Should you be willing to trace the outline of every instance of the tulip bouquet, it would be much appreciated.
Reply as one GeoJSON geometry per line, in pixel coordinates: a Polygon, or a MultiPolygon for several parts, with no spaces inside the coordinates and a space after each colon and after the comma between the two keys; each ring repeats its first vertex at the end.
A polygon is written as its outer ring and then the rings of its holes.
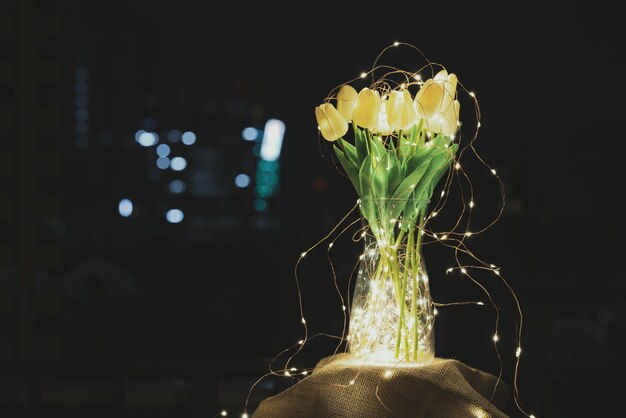
{"type": "Polygon", "coordinates": [[[357,192],[367,240],[358,279],[351,311],[349,342],[351,354],[373,356],[369,359],[386,361],[429,362],[434,356],[433,324],[434,316],[421,249],[428,206],[436,186],[448,171],[459,145],[453,141],[459,126],[459,103],[456,99],[457,77],[442,70],[423,83],[413,74],[401,72],[406,82],[395,85],[385,77],[358,92],[349,85],[342,85],[335,95],[314,110],[321,135],[333,144],[333,150],[341,166],[357,192]],[[345,138],[352,125],[352,142],[345,138]],[[413,99],[411,89],[418,89],[413,99]],[[336,98],[336,107],[331,103],[336,98]]]}

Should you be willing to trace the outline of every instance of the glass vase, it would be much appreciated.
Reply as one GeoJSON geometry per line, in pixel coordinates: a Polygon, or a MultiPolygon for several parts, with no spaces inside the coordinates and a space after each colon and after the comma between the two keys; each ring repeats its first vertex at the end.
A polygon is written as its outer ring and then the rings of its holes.
{"type": "Polygon", "coordinates": [[[435,356],[434,343],[434,308],[429,289],[429,282],[422,251],[423,222],[407,225],[407,221],[390,219],[385,221],[389,225],[374,224],[364,220],[364,251],[361,257],[350,313],[349,334],[349,352],[367,364],[385,363],[414,365],[429,364],[435,356]]]}

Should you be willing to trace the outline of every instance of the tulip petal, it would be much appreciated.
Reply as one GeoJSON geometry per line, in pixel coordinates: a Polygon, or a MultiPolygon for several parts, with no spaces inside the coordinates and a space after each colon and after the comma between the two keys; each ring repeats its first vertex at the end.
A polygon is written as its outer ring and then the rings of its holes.
{"type": "Polygon", "coordinates": [[[344,117],[347,121],[351,121],[353,118],[354,109],[358,95],[358,93],[352,86],[348,85],[343,85],[340,89],[337,95],[337,109],[344,117]]]}
{"type": "Polygon", "coordinates": [[[334,141],[346,134],[348,130],[348,126],[345,119],[335,108],[331,103],[325,103],[315,108],[316,117],[321,134],[327,141],[334,141]]]}
{"type": "Polygon", "coordinates": [[[455,100],[448,108],[443,117],[441,124],[441,131],[444,135],[451,136],[455,134],[458,129],[458,123],[460,111],[460,104],[458,100],[455,100]]]}
{"type": "Polygon", "coordinates": [[[353,120],[357,125],[371,130],[377,127],[380,108],[380,93],[376,90],[372,90],[368,88],[362,89],[357,98],[353,116],[353,120]]]}
{"type": "Polygon", "coordinates": [[[447,80],[443,82],[444,92],[444,96],[442,102],[442,112],[445,113],[448,107],[451,106],[456,94],[457,78],[453,73],[449,75],[447,80]]]}
{"type": "Polygon", "coordinates": [[[442,102],[444,89],[441,83],[437,83],[430,79],[421,87],[415,98],[417,115],[428,122],[440,110],[442,102]]]}
{"type": "Polygon", "coordinates": [[[435,75],[434,80],[441,83],[447,81],[448,79],[448,75],[447,70],[443,69],[442,69],[435,75]]]}

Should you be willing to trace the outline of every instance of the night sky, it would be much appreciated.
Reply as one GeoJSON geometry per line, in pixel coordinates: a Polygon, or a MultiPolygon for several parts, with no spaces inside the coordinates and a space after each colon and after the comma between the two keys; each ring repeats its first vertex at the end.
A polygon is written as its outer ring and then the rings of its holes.
{"type": "MultiPolygon", "coordinates": [[[[545,417],[604,416],[623,384],[626,314],[618,227],[623,212],[615,200],[623,188],[618,175],[621,146],[620,51],[612,34],[617,28],[606,9],[573,10],[569,5],[521,3],[487,6],[389,2],[376,7],[295,3],[284,9],[262,3],[251,7],[238,3],[216,6],[209,2],[113,1],[101,2],[35,1],[35,14],[55,16],[55,24],[38,21],[37,57],[53,67],[38,66],[36,103],[57,109],[59,124],[36,135],[34,149],[44,154],[34,165],[39,173],[32,186],[40,204],[35,227],[35,290],[58,298],[61,307],[36,323],[36,334],[51,336],[59,343],[34,356],[55,362],[70,359],[220,359],[226,362],[269,358],[303,337],[293,270],[300,253],[323,237],[355,205],[355,192],[333,165],[330,148],[318,135],[313,110],[332,88],[368,70],[379,51],[396,40],[416,45],[433,61],[445,65],[479,99],[483,119],[475,150],[498,172],[506,188],[507,203],[500,221],[487,232],[470,240],[471,247],[481,258],[498,265],[519,297],[525,317],[519,393],[528,410],[545,417]],[[233,179],[241,172],[255,178],[254,143],[242,140],[241,131],[248,126],[261,130],[268,118],[282,119],[287,127],[278,171],[279,185],[264,211],[255,210],[253,187],[237,188],[233,179]],[[181,172],[157,169],[155,147],[142,147],[134,138],[138,129],[157,132],[160,140],[188,162],[181,172]],[[195,144],[167,141],[173,130],[195,132],[195,144]],[[134,202],[131,217],[121,217],[117,205],[124,197],[134,202]],[[165,214],[174,207],[185,211],[182,223],[168,223],[165,214]],[[185,192],[171,193],[171,180],[185,181],[185,192]],[[87,132],[75,127],[88,122],[87,132]]],[[[496,375],[499,365],[490,339],[493,333],[493,311],[474,306],[442,308],[436,324],[437,356],[455,358],[496,375]]],[[[343,317],[324,247],[307,255],[298,271],[310,332],[340,333],[343,317]]],[[[0,269],[0,295],[15,295],[19,276],[20,206],[17,169],[0,171],[6,188],[0,213],[3,236],[0,269]]],[[[429,245],[424,249],[434,298],[439,302],[482,298],[479,290],[459,276],[445,276],[454,254],[441,246],[429,245]]],[[[468,154],[461,163],[474,182],[477,224],[488,222],[499,211],[498,188],[488,170],[468,154]]],[[[483,277],[502,309],[501,340],[504,380],[511,384],[514,355],[514,303],[504,286],[491,276],[483,277]]],[[[336,241],[331,258],[343,290],[362,246],[347,234],[336,241]]],[[[18,26],[13,19],[17,1],[0,9],[9,30],[2,32],[1,70],[15,64],[18,26]]],[[[310,367],[334,349],[335,340],[318,339],[306,347],[297,364],[310,367]]],[[[408,48],[392,49],[384,61],[409,70],[424,65],[421,57],[408,48]]],[[[18,154],[19,129],[0,123],[2,162],[18,154]]],[[[0,335],[15,345],[16,314],[3,308],[0,335]]],[[[20,97],[9,85],[20,77],[1,78],[4,110],[12,108],[20,97]]],[[[432,227],[444,229],[456,219],[452,206],[440,214],[432,227]]],[[[18,348],[2,351],[4,363],[18,359],[18,348]]],[[[461,119],[474,117],[468,105],[461,109],[461,119]]],[[[358,79],[357,90],[367,85],[358,79]]]]}

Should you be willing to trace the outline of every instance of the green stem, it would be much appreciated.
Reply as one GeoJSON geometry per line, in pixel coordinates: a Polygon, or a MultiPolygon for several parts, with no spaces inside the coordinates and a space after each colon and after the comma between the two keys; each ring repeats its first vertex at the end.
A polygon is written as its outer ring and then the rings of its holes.
{"type": "Polygon", "coordinates": [[[414,261],[412,265],[413,292],[412,305],[414,319],[413,330],[413,357],[416,362],[418,359],[419,322],[419,312],[417,302],[417,296],[419,292],[419,280],[416,276],[420,269],[421,261],[420,257],[421,251],[422,234],[425,220],[422,214],[420,213],[421,219],[417,233],[416,243],[413,249],[414,257],[414,261]]]}
{"type": "MultiPolygon", "coordinates": [[[[396,344],[396,350],[395,357],[398,358],[399,354],[402,336],[402,330],[404,322],[405,302],[407,283],[408,272],[406,266],[405,267],[403,273],[403,281],[400,295],[399,306],[400,312],[396,344]]],[[[405,337],[405,356],[409,356],[408,349],[408,333],[405,337]]]]}
{"type": "Polygon", "coordinates": [[[349,156],[349,155],[345,147],[345,146],[343,138],[340,138],[336,141],[339,143],[339,147],[343,152],[347,159],[349,156]]]}
{"type": "Polygon", "coordinates": [[[398,159],[401,159],[401,149],[403,132],[404,131],[400,130],[398,132],[398,141],[396,149],[396,152],[398,159]]]}

